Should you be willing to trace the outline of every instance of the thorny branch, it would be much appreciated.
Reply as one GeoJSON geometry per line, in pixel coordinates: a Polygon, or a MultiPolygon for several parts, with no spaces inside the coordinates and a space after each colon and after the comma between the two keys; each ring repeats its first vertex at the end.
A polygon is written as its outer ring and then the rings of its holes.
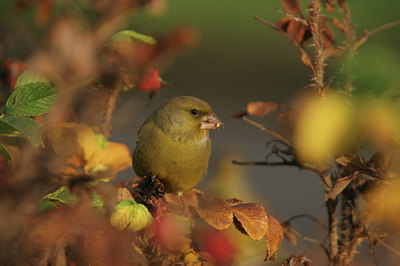
{"type": "Polygon", "coordinates": [[[320,21],[321,17],[320,15],[321,9],[321,5],[320,0],[311,0],[311,8],[309,9],[310,15],[312,36],[315,54],[314,61],[314,77],[313,75],[314,86],[317,90],[320,95],[324,95],[326,89],[324,83],[324,77],[325,57],[325,53],[324,49],[323,44],[322,30],[320,26],[320,21]]]}

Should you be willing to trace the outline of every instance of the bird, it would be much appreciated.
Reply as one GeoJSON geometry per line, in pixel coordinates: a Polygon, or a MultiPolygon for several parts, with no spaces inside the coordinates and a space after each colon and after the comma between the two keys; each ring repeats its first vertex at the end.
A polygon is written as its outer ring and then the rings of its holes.
{"type": "Polygon", "coordinates": [[[203,100],[190,96],[177,96],[168,100],[150,115],[144,122],[137,134],[136,145],[132,155],[132,161],[134,170],[139,177],[152,176],[156,176],[164,186],[164,192],[181,195],[195,187],[201,181],[207,170],[211,152],[211,142],[209,134],[209,130],[222,128],[223,124],[212,110],[211,106],[203,100]]]}

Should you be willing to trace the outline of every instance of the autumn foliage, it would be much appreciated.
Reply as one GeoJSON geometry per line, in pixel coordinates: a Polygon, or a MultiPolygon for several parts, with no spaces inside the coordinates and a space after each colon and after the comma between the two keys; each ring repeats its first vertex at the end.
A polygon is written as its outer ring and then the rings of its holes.
{"type": "MultiPolygon", "coordinates": [[[[400,128],[398,98],[356,99],[351,74],[341,83],[327,77],[327,64],[338,59],[345,70],[354,53],[371,35],[400,24],[394,23],[356,35],[346,0],[310,0],[305,9],[298,0],[281,0],[283,10],[276,9],[283,17],[274,24],[260,17],[254,18],[286,38],[299,52],[299,60],[311,71],[310,93],[297,99],[290,106],[267,99],[251,102],[233,118],[245,120],[276,138],[268,144],[270,151],[265,160],[258,162],[232,162],[239,165],[292,166],[311,171],[320,177],[328,222],[318,222],[326,231],[326,237],[320,240],[309,238],[296,231],[292,219],[282,221],[262,205],[237,198],[217,198],[196,189],[179,195],[164,193],[162,184],[156,176],[134,177],[124,182],[116,180],[118,173],[132,166],[131,152],[126,144],[108,140],[112,134],[111,124],[118,97],[128,90],[147,94],[150,100],[171,85],[161,77],[163,72],[180,53],[194,47],[199,40],[197,30],[190,27],[178,27],[161,36],[150,36],[125,27],[127,19],[144,7],[157,16],[164,12],[167,2],[162,0],[142,1],[73,1],[68,4],[50,0],[42,1],[16,1],[8,5],[12,14],[30,18],[22,23],[39,28],[40,34],[23,60],[1,57],[0,174],[0,215],[5,218],[0,221],[0,264],[13,265],[234,265],[242,248],[227,230],[234,228],[245,238],[264,243],[265,261],[277,260],[284,235],[291,244],[297,245],[300,239],[307,240],[320,246],[330,265],[352,265],[362,241],[366,241],[376,262],[375,248],[380,244],[398,255],[399,251],[384,242],[399,228],[398,214],[400,210],[399,155],[400,128]],[[289,128],[282,134],[254,120],[253,115],[258,119],[275,116],[289,128]]],[[[283,265],[309,265],[313,259],[306,254],[285,254],[283,265]]]]}

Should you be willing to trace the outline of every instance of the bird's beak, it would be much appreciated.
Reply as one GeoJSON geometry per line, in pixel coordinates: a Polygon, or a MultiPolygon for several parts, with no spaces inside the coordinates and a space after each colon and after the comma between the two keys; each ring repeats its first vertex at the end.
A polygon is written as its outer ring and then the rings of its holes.
{"type": "Polygon", "coordinates": [[[210,130],[211,129],[219,129],[223,127],[223,123],[219,120],[215,113],[211,112],[207,114],[200,120],[201,125],[200,129],[210,130]]]}

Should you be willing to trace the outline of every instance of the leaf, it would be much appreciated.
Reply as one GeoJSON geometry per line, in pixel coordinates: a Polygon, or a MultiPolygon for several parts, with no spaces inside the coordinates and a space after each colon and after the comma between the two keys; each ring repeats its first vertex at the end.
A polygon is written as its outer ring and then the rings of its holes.
{"type": "Polygon", "coordinates": [[[63,186],[54,192],[50,193],[43,197],[40,203],[38,208],[39,212],[44,212],[48,211],[57,207],[57,203],[61,203],[70,206],[75,206],[78,200],[78,199],[74,194],[70,193],[69,189],[65,186],[63,186]]]}
{"type": "Polygon", "coordinates": [[[112,179],[116,177],[116,173],[125,169],[132,166],[132,161],[129,148],[125,144],[113,142],[106,142],[106,148],[94,153],[91,157],[88,158],[85,167],[85,169],[93,175],[103,179],[112,179]]]}
{"type": "Polygon", "coordinates": [[[268,218],[268,229],[266,234],[267,254],[265,260],[265,261],[270,260],[276,260],[277,252],[283,238],[283,233],[282,228],[279,222],[274,217],[270,216],[268,218]]]}
{"type": "Polygon", "coordinates": [[[337,180],[336,181],[328,195],[328,199],[332,199],[333,200],[348,186],[350,182],[358,177],[358,172],[354,172],[351,176],[348,176],[340,178],[337,180]]]}
{"type": "Polygon", "coordinates": [[[339,20],[340,19],[338,19],[334,17],[333,19],[332,17],[332,22],[335,27],[339,30],[345,34],[349,33],[348,32],[348,28],[343,25],[339,20]]]}
{"type": "Polygon", "coordinates": [[[312,70],[314,71],[314,67],[308,56],[304,53],[302,53],[301,59],[303,63],[307,66],[312,70]]]}
{"type": "Polygon", "coordinates": [[[24,138],[28,139],[32,144],[39,144],[41,141],[40,131],[39,126],[36,121],[30,118],[24,117],[6,116],[0,119],[0,135],[10,136],[13,134],[17,133],[21,134],[24,138]]]}
{"type": "Polygon", "coordinates": [[[136,203],[134,200],[128,199],[122,201],[116,205],[115,210],[110,219],[110,223],[119,230],[123,230],[127,229],[134,232],[140,231],[148,226],[153,223],[153,219],[150,213],[146,207],[142,204],[136,203]]]}
{"type": "Polygon", "coordinates": [[[16,88],[20,87],[27,84],[36,83],[49,83],[49,80],[48,80],[44,77],[34,73],[28,70],[25,70],[18,78],[15,85],[16,88]]]}
{"type": "Polygon", "coordinates": [[[334,5],[333,0],[326,0],[324,1],[325,7],[328,13],[330,13],[334,12],[334,5]]]}
{"type": "Polygon", "coordinates": [[[4,145],[0,143],[0,155],[7,159],[8,161],[12,161],[13,159],[13,157],[12,156],[4,145]]]}
{"type": "Polygon", "coordinates": [[[296,14],[300,14],[302,13],[301,6],[298,0],[281,0],[281,2],[285,10],[290,13],[296,14]]]}
{"type": "Polygon", "coordinates": [[[228,203],[221,199],[208,198],[201,192],[194,189],[188,192],[187,192],[182,195],[182,199],[186,206],[194,208],[197,214],[207,223],[215,228],[219,230],[224,230],[228,228],[232,224],[233,218],[232,210],[228,203]]]}
{"type": "Polygon", "coordinates": [[[105,203],[101,197],[96,193],[92,191],[90,191],[91,199],[92,197],[91,205],[92,207],[102,209],[100,210],[105,211],[105,203]]]}
{"type": "Polygon", "coordinates": [[[265,236],[268,229],[268,217],[265,210],[263,206],[255,203],[242,203],[244,204],[239,204],[232,207],[233,214],[235,218],[235,224],[241,232],[243,228],[245,233],[255,240],[260,240],[265,236]]]}
{"type": "Polygon", "coordinates": [[[320,29],[322,33],[323,39],[323,44],[324,48],[329,47],[332,43],[333,42],[335,37],[334,32],[328,25],[326,16],[322,16],[321,14],[320,21],[320,29]]]}
{"type": "MultiPolygon", "coordinates": [[[[15,89],[8,99],[6,103],[5,109],[5,113],[14,115],[25,116],[34,116],[42,114],[47,112],[53,105],[56,99],[56,91],[50,83],[39,83],[26,83],[15,89]]],[[[24,83],[22,80],[20,83],[24,83]]]]}
{"type": "Polygon", "coordinates": [[[119,187],[121,188],[118,188],[117,196],[117,200],[118,202],[128,199],[134,200],[133,196],[132,195],[128,189],[124,187],[119,187]]]}
{"type": "Polygon", "coordinates": [[[290,19],[289,23],[286,29],[286,32],[292,36],[300,45],[302,45],[309,39],[308,34],[306,34],[307,30],[307,28],[299,21],[295,21],[297,20],[290,19]]]}
{"type": "Polygon", "coordinates": [[[143,42],[147,44],[153,45],[156,44],[156,40],[153,37],[142,34],[132,30],[123,30],[113,35],[110,40],[110,43],[119,42],[131,41],[131,40],[143,42]]]}
{"type": "Polygon", "coordinates": [[[352,172],[360,171],[365,173],[373,177],[377,176],[375,172],[376,171],[374,171],[368,167],[366,165],[363,161],[360,155],[356,154],[347,154],[349,155],[344,155],[336,159],[337,163],[343,166],[348,170],[352,172]]]}
{"type": "Polygon", "coordinates": [[[247,104],[247,113],[251,115],[254,115],[259,117],[263,117],[276,110],[279,106],[279,104],[275,102],[269,102],[257,101],[255,102],[251,102],[247,104]]]}

